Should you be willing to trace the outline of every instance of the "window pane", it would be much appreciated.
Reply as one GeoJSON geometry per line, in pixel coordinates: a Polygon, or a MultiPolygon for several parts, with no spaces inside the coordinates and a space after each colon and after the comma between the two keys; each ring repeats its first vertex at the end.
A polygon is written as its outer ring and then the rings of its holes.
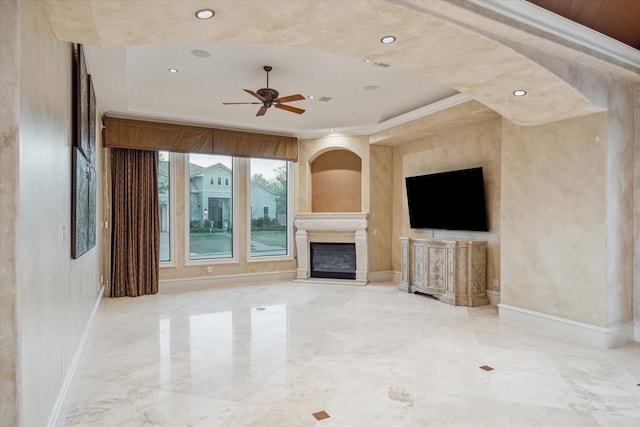
{"type": "Polygon", "coordinates": [[[288,162],[280,160],[250,159],[251,183],[251,208],[251,256],[261,256],[284,255],[288,253],[287,246],[288,240],[287,236],[288,200],[288,162]]]}
{"type": "Polygon", "coordinates": [[[165,151],[159,151],[158,156],[158,182],[159,204],[160,240],[160,261],[170,261],[170,217],[169,213],[170,195],[170,161],[169,152],[165,151]]]}
{"type": "Polygon", "coordinates": [[[232,168],[233,158],[229,156],[189,154],[189,197],[190,223],[189,244],[191,260],[232,257],[232,217],[232,208],[233,202],[232,186],[220,186],[219,182],[222,177],[228,178],[232,184],[232,168]]]}

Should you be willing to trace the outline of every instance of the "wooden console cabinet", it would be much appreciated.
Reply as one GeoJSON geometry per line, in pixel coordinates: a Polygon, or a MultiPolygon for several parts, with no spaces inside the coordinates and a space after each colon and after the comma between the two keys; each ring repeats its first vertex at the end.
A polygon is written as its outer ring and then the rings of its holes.
{"type": "Polygon", "coordinates": [[[414,239],[401,237],[402,277],[398,289],[408,292],[417,292],[431,295],[443,302],[454,305],[476,306],[488,304],[488,298],[486,292],[486,251],[487,241],[461,241],[414,239]]]}

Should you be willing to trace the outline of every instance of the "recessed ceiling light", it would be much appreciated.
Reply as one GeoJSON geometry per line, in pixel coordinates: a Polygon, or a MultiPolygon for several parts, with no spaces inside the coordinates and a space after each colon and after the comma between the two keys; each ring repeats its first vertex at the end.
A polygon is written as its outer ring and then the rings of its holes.
{"type": "Polygon", "coordinates": [[[310,95],[306,98],[310,99],[314,99],[317,97],[314,95],[310,95]]]}
{"type": "Polygon", "coordinates": [[[521,97],[526,95],[528,93],[524,90],[515,90],[514,92],[513,90],[513,95],[517,97],[521,97]]]}
{"type": "Polygon", "coordinates": [[[174,68],[170,68],[167,70],[171,73],[178,73],[178,70],[174,68]]]}
{"type": "Polygon", "coordinates": [[[380,87],[376,85],[371,85],[367,86],[363,89],[370,91],[374,91],[379,89],[380,87]]]}
{"type": "Polygon", "coordinates": [[[390,44],[396,41],[396,37],[394,36],[392,36],[388,35],[390,36],[385,36],[380,39],[381,43],[386,44],[390,44]]]}
{"type": "Polygon", "coordinates": [[[214,10],[210,9],[201,9],[195,12],[195,16],[199,19],[204,20],[212,18],[215,14],[214,10]]]}
{"type": "Polygon", "coordinates": [[[210,54],[208,51],[199,49],[195,49],[191,51],[191,53],[192,55],[200,58],[206,58],[210,56],[210,54]]]}
{"type": "Polygon", "coordinates": [[[335,130],[336,129],[333,128],[329,129],[329,132],[335,132],[335,130]]]}
{"type": "Polygon", "coordinates": [[[370,59],[366,58],[362,60],[366,63],[369,63],[370,61],[370,59]]]}

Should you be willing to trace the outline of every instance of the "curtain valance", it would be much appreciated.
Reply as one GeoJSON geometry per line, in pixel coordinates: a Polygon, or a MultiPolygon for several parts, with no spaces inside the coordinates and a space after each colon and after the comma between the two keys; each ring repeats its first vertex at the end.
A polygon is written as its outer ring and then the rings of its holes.
{"type": "Polygon", "coordinates": [[[232,155],[238,157],[249,157],[268,158],[294,161],[298,161],[298,138],[292,137],[228,130],[205,127],[147,121],[103,116],[104,129],[103,142],[105,147],[137,149],[142,150],[166,150],[176,152],[232,155]]]}

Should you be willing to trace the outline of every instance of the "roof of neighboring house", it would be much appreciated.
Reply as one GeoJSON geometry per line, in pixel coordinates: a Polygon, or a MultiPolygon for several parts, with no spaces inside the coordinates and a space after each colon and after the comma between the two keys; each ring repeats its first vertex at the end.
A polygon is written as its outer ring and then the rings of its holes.
{"type": "Polygon", "coordinates": [[[190,175],[192,177],[197,176],[201,176],[209,174],[217,169],[221,169],[230,174],[231,174],[231,169],[230,169],[221,163],[217,163],[207,167],[202,167],[197,165],[191,164],[190,175]]]}
{"type": "Polygon", "coordinates": [[[201,166],[191,163],[189,164],[190,168],[190,174],[191,178],[192,176],[200,174],[200,173],[204,168],[201,166]]]}
{"type": "Polygon", "coordinates": [[[252,181],[251,183],[251,187],[258,187],[271,194],[275,196],[275,193],[271,190],[260,183],[252,181]]]}

